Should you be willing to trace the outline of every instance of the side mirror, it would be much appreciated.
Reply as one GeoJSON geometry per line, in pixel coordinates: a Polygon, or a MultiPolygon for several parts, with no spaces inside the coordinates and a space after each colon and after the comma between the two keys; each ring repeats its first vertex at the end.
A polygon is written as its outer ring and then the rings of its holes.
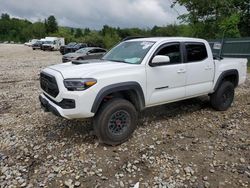
{"type": "Polygon", "coordinates": [[[152,65],[156,65],[155,66],[163,64],[170,63],[170,59],[169,56],[157,55],[153,58],[152,63],[152,65]]]}

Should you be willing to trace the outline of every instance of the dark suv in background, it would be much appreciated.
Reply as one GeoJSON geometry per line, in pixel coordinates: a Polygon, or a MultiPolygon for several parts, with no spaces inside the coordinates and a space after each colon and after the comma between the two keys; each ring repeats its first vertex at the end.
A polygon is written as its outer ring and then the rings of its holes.
{"type": "Polygon", "coordinates": [[[33,44],[32,43],[32,48],[33,50],[40,49],[41,49],[41,48],[44,43],[44,41],[39,41],[41,40],[38,41],[33,44]]]}
{"type": "Polygon", "coordinates": [[[80,49],[83,48],[85,48],[89,46],[85,43],[77,43],[77,44],[71,47],[67,48],[66,49],[66,53],[71,53],[75,52],[80,49]]]}
{"type": "Polygon", "coordinates": [[[69,53],[73,53],[82,48],[88,47],[89,46],[85,43],[78,43],[72,42],[67,45],[60,48],[60,51],[62,55],[69,53]]]}
{"type": "Polygon", "coordinates": [[[64,46],[61,46],[60,48],[60,52],[63,56],[65,53],[65,49],[70,48],[76,45],[78,43],[74,42],[72,42],[64,46]]]}

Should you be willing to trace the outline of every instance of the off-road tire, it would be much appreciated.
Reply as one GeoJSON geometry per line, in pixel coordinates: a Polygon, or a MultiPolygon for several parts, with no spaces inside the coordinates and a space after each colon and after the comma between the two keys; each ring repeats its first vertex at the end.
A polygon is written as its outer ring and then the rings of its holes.
{"type": "Polygon", "coordinates": [[[127,141],[134,131],[136,127],[137,124],[138,114],[133,104],[132,104],[128,101],[124,99],[119,98],[115,98],[108,101],[103,104],[98,111],[94,118],[93,122],[95,135],[98,137],[100,143],[102,143],[113,146],[121,144],[126,141],[127,141]],[[120,131],[119,133],[119,129],[121,129],[120,131]]]}
{"type": "Polygon", "coordinates": [[[213,108],[218,111],[226,111],[231,105],[234,99],[234,87],[233,83],[228,81],[223,81],[218,88],[210,97],[210,101],[213,108]]]}

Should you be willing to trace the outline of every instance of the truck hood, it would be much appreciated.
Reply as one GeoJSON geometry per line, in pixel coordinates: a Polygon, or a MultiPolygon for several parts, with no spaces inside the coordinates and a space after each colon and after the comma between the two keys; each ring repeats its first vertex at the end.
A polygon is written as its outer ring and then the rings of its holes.
{"type": "Polygon", "coordinates": [[[52,46],[54,44],[42,44],[42,46],[52,46]]]}
{"type": "Polygon", "coordinates": [[[130,64],[101,60],[87,60],[85,61],[78,61],[82,63],[73,62],[65,63],[52,66],[49,67],[49,68],[61,73],[64,78],[64,79],[71,78],[79,78],[94,77],[99,73],[107,72],[121,69],[134,67],[134,65],[130,64]]]}

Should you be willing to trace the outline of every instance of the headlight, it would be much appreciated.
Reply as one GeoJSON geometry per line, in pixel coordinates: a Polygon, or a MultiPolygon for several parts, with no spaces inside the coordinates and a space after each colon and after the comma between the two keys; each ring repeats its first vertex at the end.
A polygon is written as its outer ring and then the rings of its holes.
{"type": "Polygon", "coordinates": [[[64,82],[65,87],[70,91],[81,91],[85,90],[94,85],[97,83],[97,80],[92,78],[87,78],[85,79],[65,79],[64,82]]]}

